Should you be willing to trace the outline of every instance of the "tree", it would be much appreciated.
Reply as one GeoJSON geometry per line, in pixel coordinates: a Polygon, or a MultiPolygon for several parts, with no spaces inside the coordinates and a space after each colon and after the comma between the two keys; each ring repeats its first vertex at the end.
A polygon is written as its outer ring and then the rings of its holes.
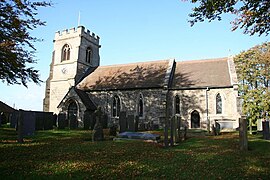
{"type": "Polygon", "coordinates": [[[51,3],[42,1],[43,2],[31,2],[28,0],[0,0],[0,79],[8,84],[22,84],[27,87],[27,83],[32,81],[38,85],[41,81],[39,77],[38,70],[36,70],[32,67],[26,67],[30,64],[36,63],[34,42],[40,41],[40,39],[30,36],[30,31],[40,26],[44,26],[46,22],[40,21],[42,20],[36,18],[38,8],[41,7],[51,6],[51,3]]]}
{"type": "Polygon", "coordinates": [[[270,96],[270,41],[256,46],[246,51],[242,52],[233,59],[236,65],[236,69],[240,86],[239,91],[241,98],[243,101],[243,113],[246,114],[249,120],[254,123],[259,119],[265,119],[269,116],[270,108],[270,100],[269,102],[270,96]]]}
{"type": "Polygon", "coordinates": [[[222,20],[221,15],[225,13],[230,13],[236,15],[236,18],[231,22],[233,31],[239,28],[244,30],[244,33],[252,35],[257,34],[261,35],[263,34],[268,35],[270,30],[270,0],[191,0],[192,3],[197,3],[198,5],[194,8],[192,13],[188,15],[193,19],[188,21],[191,23],[191,26],[198,22],[204,22],[202,21],[207,20],[210,22],[214,20],[222,20]]]}

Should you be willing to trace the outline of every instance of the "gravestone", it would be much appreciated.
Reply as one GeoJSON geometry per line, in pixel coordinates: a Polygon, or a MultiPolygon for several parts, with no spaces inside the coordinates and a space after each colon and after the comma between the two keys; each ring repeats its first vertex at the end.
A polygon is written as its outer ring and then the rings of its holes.
{"type": "Polygon", "coordinates": [[[38,130],[43,130],[44,128],[44,119],[42,115],[42,112],[37,112],[36,114],[36,118],[35,129],[38,130]]]}
{"type": "Polygon", "coordinates": [[[101,122],[103,129],[106,129],[108,126],[108,118],[107,114],[103,114],[101,117],[101,122]]]}
{"type": "Polygon", "coordinates": [[[35,118],[36,120],[35,112],[27,111],[23,111],[23,119],[22,117],[23,125],[23,136],[25,136],[34,135],[35,129],[35,118]]]}
{"type": "Polygon", "coordinates": [[[262,121],[263,131],[263,139],[269,140],[270,138],[269,125],[269,121],[262,121]]]}
{"type": "Polygon", "coordinates": [[[84,113],[83,122],[84,120],[84,129],[86,130],[90,129],[91,114],[89,110],[86,110],[84,113]]]}
{"type": "Polygon", "coordinates": [[[17,122],[19,114],[19,111],[15,111],[11,114],[10,123],[10,127],[12,128],[16,128],[17,130],[17,122]]]}
{"type": "Polygon", "coordinates": [[[95,110],[96,119],[96,123],[94,127],[92,137],[92,141],[100,141],[104,139],[103,129],[101,123],[100,124],[102,114],[101,107],[98,107],[96,111],[95,110]]]}
{"type": "Polygon", "coordinates": [[[120,132],[125,132],[127,129],[127,121],[126,112],[125,111],[121,111],[119,117],[119,118],[120,131],[118,132],[122,133],[120,132]]]}
{"type": "Polygon", "coordinates": [[[44,128],[42,129],[46,130],[50,130],[54,128],[53,127],[54,121],[53,123],[54,119],[54,116],[52,112],[43,112],[42,114],[44,118],[44,128]]]}
{"type": "Polygon", "coordinates": [[[248,145],[247,130],[247,125],[246,116],[241,116],[241,118],[239,118],[239,140],[240,150],[247,151],[248,149],[248,145]]]}
{"type": "Polygon", "coordinates": [[[137,132],[138,131],[139,117],[137,114],[135,117],[135,131],[137,132]]]}
{"type": "Polygon", "coordinates": [[[128,127],[127,131],[134,132],[135,132],[135,126],[134,115],[128,115],[127,117],[127,121],[128,127]]]}
{"type": "Polygon", "coordinates": [[[58,118],[57,114],[53,114],[53,126],[57,126],[57,118],[58,118]]]}
{"type": "Polygon", "coordinates": [[[0,128],[2,124],[1,118],[2,120],[2,116],[0,116],[0,128]]]}
{"type": "Polygon", "coordinates": [[[77,118],[74,114],[71,114],[69,118],[69,128],[72,129],[76,129],[78,127],[78,123],[77,118]]]}
{"type": "Polygon", "coordinates": [[[90,114],[90,129],[93,130],[96,123],[96,114],[94,112],[90,114]]]}
{"type": "Polygon", "coordinates": [[[66,125],[66,114],[62,113],[59,113],[57,120],[58,129],[65,129],[66,125]]]}
{"type": "Polygon", "coordinates": [[[110,126],[109,131],[109,135],[112,136],[116,136],[117,134],[117,125],[113,124],[114,125],[110,126]]]}

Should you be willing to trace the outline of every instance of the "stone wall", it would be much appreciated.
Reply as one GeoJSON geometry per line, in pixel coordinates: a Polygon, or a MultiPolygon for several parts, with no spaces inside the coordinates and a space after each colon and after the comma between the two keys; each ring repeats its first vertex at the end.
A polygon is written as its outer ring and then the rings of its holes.
{"type": "MultiPolygon", "coordinates": [[[[202,128],[207,129],[207,114],[210,121],[210,125],[214,124],[215,121],[224,122],[229,122],[234,129],[238,127],[238,119],[240,115],[237,111],[237,91],[232,88],[216,88],[214,89],[210,89],[209,88],[207,92],[206,89],[186,90],[177,90],[173,91],[173,96],[178,95],[180,98],[180,114],[183,119],[188,121],[189,127],[191,127],[191,114],[194,110],[198,111],[200,115],[201,125],[202,128]],[[217,115],[216,110],[216,97],[218,93],[221,95],[222,101],[222,113],[217,115]],[[207,102],[208,104],[208,114],[207,111],[207,102]]],[[[171,113],[174,113],[174,103],[171,113]]]]}
{"type": "Polygon", "coordinates": [[[127,115],[138,115],[138,106],[140,93],[143,97],[144,101],[144,113],[143,117],[140,117],[139,122],[148,126],[160,125],[164,123],[159,121],[161,117],[165,117],[165,108],[164,104],[165,98],[165,94],[162,89],[149,90],[134,90],[114,91],[90,92],[89,95],[90,97],[97,105],[102,107],[102,111],[108,115],[109,119],[109,126],[118,121],[112,117],[112,108],[113,98],[116,94],[120,98],[121,106],[121,111],[126,111],[127,115]]]}

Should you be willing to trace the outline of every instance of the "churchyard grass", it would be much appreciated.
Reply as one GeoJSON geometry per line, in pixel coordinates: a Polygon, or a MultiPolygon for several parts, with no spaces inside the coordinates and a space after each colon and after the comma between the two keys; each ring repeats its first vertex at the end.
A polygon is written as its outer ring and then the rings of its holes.
{"type": "Polygon", "coordinates": [[[8,128],[0,128],[0,179],[62,179],[66,178],[79,179],[91,179],[95,178],[104,179],[128,179],[132,178],[167,179],[270,179],[270,141],[263,140],[260,135],[254,135],[249,137],[249,146],[250,150],[246,152],[242,152],[238,150],[238,133],[228,133],[217,136],[194,136],[179,145],[172,148],[164,149],[160,144],[135,141],[113,141],[107,136],[106,140],[101,142],[91,142],[91,131],[79,130],[62,130],[38,131],[34,137],[27,137],[22,145],[16,142],[16,131],[8,128]]]}

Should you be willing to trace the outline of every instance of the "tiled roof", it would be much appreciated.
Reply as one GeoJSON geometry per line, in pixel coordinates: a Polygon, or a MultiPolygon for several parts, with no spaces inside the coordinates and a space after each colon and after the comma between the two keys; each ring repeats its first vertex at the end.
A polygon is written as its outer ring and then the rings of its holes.
{"type": "Polygon", "coordinates": [[[10,113],[15,111],[15,109],[9,106],[1,101],[0,102],[0,112],[5,112],[10,113]]]}
{"type": "Polygon", "coordinates": [[[84,78],[77,86],[78,89],[85,90],[94,90],[117,89],[122,89],[145,88],[152,88],[163,87],[167,70],[169,67],[169,60],[164,60],[160,61],[156,61],[137,63],[117,65],[107,66],[100,66],[93,72],[84,78]]]}
{"type": "Polygon", "coordinates": [[[187,61],[177,62],[176,65],[175,74],[173,80],[173,85],[172,83],[173,88],[187,88],[210,87],[222,87],[231,86],[230,74],[229,72],[227,58],[220,58],[216,59],[207,59],[203,60],[187,61]]]}

